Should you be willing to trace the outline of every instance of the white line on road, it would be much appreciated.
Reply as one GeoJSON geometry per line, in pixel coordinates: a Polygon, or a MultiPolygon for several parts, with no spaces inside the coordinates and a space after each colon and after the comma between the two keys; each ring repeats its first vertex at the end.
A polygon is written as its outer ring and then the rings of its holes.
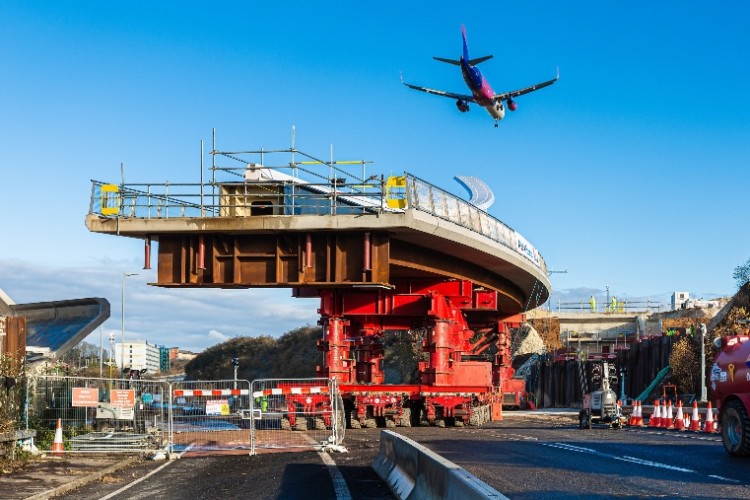
{"type": "Polygon", "coordinates": [[[101,498],[100,500],[107,500],[125,491],[166,467],[173,462],[169,459],[168,461],[144,476],[130,483],[116,491],[111,493],[108,495],[101,498]]]}
{"type": "Polygon", "coordinates": [[[684,468],[646,460],[628,456],[618,456],[600,452],[590,448],[586,448],[563,443],[539,443],[545,446],[571,451],[579,453],[584,453],[606,458],[638,464],[656,468],[662,468],[675,471],[690,473],[697,473],[696,471],[684,468]]]}
{"type": "Polygon", "coordinates": [[[710,475],[707,477],[709,477],[720,480],[735,483],[741,483],[741,481],[716,475],[710,475]]]}
{"type": "Polygon", "coordinates": [[[337,500],[350,500],[352,498],[345,481],[335,462],[327,452],[320,450],[318,452],[322,460],[326,466],[331,477],[337,500]]]}

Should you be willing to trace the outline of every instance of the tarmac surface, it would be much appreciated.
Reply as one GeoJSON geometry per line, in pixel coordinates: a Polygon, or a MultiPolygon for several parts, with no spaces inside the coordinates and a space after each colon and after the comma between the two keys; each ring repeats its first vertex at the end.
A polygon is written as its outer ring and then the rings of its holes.
{"type": "MultiPolygon", "coordinates": [[[[38,500],[51,498],[102,478],[119,470],[143,461],[139,456],[88,455],[69,455],[61,457],[46,455],[31,459],[22,469],[9,474],[0,475],[0,496],[4,499],[29,499],[38,500]]],[[[157,462],[151,462],[156,466],[157,462]]]]}
{"type": "MultiPolygon", "coordinates": [[[[38,500],[57,497],[80,497],[80,493],[100,494],[103,488],[115,490],[127,482],[139,479],[165,462],[150,460],[138,455],[68,454],[60,457],[47,454],[30,460],[21,470],[8,474],[0,475],[0,499],[31,499],[38,500]]],[[[355,498],[388,498],[390,492],[378,485],[379,481],[369,467],[377,454],[379,446],[379,430],[371,429],[372,432],[353,432],[348,435],[346,445],[360,453],[335,455],[335,460],[344,473],[355,498]]],[[[278,457],[258,456],[255,461],[268,461],[266,473],[272,476],[277,469],[282,470],[282,463],[289,460],[278,457]]],[[[578,411],[557,409],[532,412],[516,412],[517,414],[570,416],[578,411]]],[[[270,484],[267,492],[274,491],[270,484]]],[[[309,460],[317,460],[317,454],[309,460]]]]}

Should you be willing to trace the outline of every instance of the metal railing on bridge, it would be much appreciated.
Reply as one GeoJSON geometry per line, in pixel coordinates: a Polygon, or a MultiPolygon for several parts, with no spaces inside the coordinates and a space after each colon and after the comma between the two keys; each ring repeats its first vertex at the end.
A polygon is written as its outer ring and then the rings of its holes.
{"type": "Polygon", "coordinates": [[[300,215],[378,215],[384,213],[401,213],[408,209],[420,210],[470,230],[506,247],[527,259],[547,274],[547,264],[534,246],[506,224],[463,199],[410,174],[387,177],[366,174],[366,161],[324,162],[295,149],[269,151],[226,152],[212,151],[213,156],[241,162],[241,167],[221,167],[214,164],[211,168],[211,180],[197,183],[125,183],[113,184],[92,180],[89,214],[112,218],[161,219],[244,217],[263,215],[289,216],[300,215]],[[291,161],[275,166],[267,166],[264,161],[273,153],[285,153],[291,156],[291,161]],[[353,167],[361,168],[361,172],[354,172],[353,167]],[[297,161],[300,155],[306,160],[297,161]]]}

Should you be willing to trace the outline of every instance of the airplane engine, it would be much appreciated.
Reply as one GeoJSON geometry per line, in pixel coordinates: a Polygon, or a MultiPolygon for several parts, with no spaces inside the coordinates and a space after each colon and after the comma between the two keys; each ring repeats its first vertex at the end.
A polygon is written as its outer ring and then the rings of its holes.
{"type": "Polygon", "coordinates": [[[517,107],[517,106],[516,102],[511,99],[508,99],[507,102],[507,108],[511,111],[516,111],[517,107]]]}
{"type": "Polygon", "coordinates": [[[469,111],[469,103],[463,100],[457,100],[456,105],[458,110],[463,113],[469,111]]]}

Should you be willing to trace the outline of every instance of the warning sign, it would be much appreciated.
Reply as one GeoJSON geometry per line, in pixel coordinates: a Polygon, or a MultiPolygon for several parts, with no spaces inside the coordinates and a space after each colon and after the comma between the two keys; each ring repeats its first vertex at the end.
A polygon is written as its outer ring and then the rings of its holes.
{"type": "Polygon", "coordinates": [[[129,407],[133,407],[135,404],[135,390],[131,389],[112,389],[110,396],[110,404],[114,406],[129,407]]]}
{"type": "Polygon", "coordinates": [[[97,407],[99,402],[99,395],[98,388],[72,388],[72,407],[97,407]]]}
{"type": "Polygon", "coordinates": [[[206,415],[230,415],[228,399],[223,399],[221,400],[208,400],[206,403],[206,415]]]}

